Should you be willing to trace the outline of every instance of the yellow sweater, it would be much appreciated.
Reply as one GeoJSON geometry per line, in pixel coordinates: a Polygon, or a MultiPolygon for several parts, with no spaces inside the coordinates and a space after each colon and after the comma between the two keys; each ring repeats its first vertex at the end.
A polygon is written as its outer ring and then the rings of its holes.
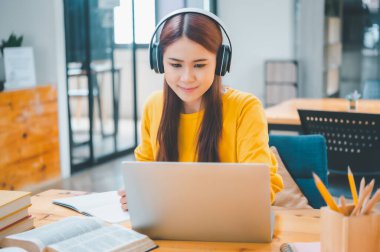
{"type": "MultiPolygon", "coordinates": [[[[260,100],[251,94],[228,88],[226,93],[222,95],[223,111],[223,120],[222,135],[219,144],[219,156],[221,162],[250,163],[264,163],[270,165],[271,195],[271,203],[275,198],[275,193],[279,192],[283,187],[283,182],[281,177],[277,172],[277,168],[278,164],[274,155],[270,150],[268,144],[268,132],[266,118],[260,100]]],[[[138,161],[154,161],[158,150],[156,139],[162,113],[163,103],[163,94],[160,90],[149,97],[144,107],[141,125],[141,133],[142,137],[140,145],[135,150],[135,156],[138,161]]],[[[190,114],[180,114],[179,133],[178,137],[179,155],[179,161],[184,162],[197,162],[196,150],[197,132],[203,117],[204,110],[199,112],[190,114]]]]}

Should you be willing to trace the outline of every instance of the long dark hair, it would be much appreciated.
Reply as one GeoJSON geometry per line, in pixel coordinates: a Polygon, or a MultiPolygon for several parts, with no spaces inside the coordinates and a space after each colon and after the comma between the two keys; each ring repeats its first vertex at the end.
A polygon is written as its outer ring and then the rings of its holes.
{"type": "MultiPolygon", "coordinates": [[[[216,55],[222,43],[222,34],[218,24],[217,24],[209,18],[203,15],[194,13],[185,13],[173,17],[166,22],[161,32],[160,39],[160,45],[164,53],[167,47],[184,36],[197,43],[216,55]]],[[[216,162],[220,161],[218,148],[218,144],[221,136],[222,128],[222,118],[221,77],[215,75],[212,85],[205,93],[202,98],[202,103],[205,109],[200,129],[198,133],[197,152],[199,162],[216,162]]],[[[158,151],[156,158],[157,161],[178,161],[179,154],[178,147],[178,135],[179,121],[182,104],[181,100],[169,86],[164,79],[164,93],[163,91],[164,100],[163,111],[157,135],[158,151]]]]}

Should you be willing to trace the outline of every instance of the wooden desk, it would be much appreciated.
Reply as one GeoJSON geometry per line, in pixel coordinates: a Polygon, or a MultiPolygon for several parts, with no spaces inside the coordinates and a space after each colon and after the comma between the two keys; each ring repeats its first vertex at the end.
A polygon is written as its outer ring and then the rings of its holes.
{"type": "MultiPolygon", "coordinates": [[[[348,110],[348,100],[341,98],[324,98],[320,99],[292,99],[266,109],[265,110],[269,128],[270,130],[274,129],[283,130],[291,130],[300,131],[301,127],[301,123],[298,114],[297,109],[324,110],[322,111],[326,111],[353,112],[348,110]]],[[[361,113],[380,114],[380,100],[359,100],[358,104],[358,108],[355,112],[361,113]]]]}
{"type": "MultiPolygon", "coordinates": [[[[319,231],[320,227],[319,210],[312,209],[302,210],[297,210],[275,209],[275,228],[274,237],[272,243],[267,244],[251,243],[232,243],[210,242],[165,241],[155,241],[161,247],[154,251],[165,252],[184,251],[188,252],[197,251],[247,251],[274,251],[278,252],[281,245],[286,242],[303,242],[320,241],[319,231]]],[[[29,211],[35,218],[35,226],[38,227],[61,219],[69,216],[80,215],[69,209],[58,206],[51,203],[53,199],[86,194],[85,192],[58,190],[49,190],[32,197],[32,206],[29,211]]],[[[124,223],[125,227],[130,227],[130,223],[124,223]]]]}

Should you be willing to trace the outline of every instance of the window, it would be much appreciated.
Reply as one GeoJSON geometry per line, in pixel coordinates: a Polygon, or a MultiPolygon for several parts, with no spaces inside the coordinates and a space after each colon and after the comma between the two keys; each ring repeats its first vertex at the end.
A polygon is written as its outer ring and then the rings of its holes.
{"type": "MultiPolygon", "coordinates": [[[[155,0],[134,0],[135,10],[135,42],[138,44],[149,44],[151,37],[155,27],[155,0]]],[[[116,44],[132,44],[132,0],[120,0],[120,6],[114,8],[114,39],[116,44]]]]}

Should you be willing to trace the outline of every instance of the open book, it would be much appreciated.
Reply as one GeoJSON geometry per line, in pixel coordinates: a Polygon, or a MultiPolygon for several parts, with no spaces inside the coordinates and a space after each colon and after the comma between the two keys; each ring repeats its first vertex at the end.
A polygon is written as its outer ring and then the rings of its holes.
{"type": "Polygon", "coordinates": [[[57,199],[52,202],[58,205],[72,209],[85,215],[97,217],[108,222],[113,223],[119,223],[124,221],[129,220],[129,214],[121,209],[120,198],[116,191],[108,191],[110,192],[94,193],[80,196],[65,198],[57,199]]]}
{"type": "Polygon", "coordinates": [[[150,251],[158,246],[147,236],[115,224],[108,224],[97,218],[76,216],[74,217],[69,217],[57,222],[44,226],[25,232],[9,236],[3,239],[0,244],[1,247],[20,247],[30,252],[55,251],[65,252],[72,251],[133,251],[135,252],[150,251]]]}

